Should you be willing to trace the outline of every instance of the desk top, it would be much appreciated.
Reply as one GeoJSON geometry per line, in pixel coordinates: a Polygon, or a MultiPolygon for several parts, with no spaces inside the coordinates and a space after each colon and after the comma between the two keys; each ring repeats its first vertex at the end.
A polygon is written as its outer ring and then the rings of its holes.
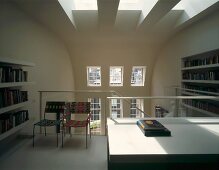
{"type": "Polygon", "coordinates": [[[155,118],[160,122],[167,128],[171,131],[171,137],[145,137],[139,127],[135,124],[138,119],[128,118],[124,118],[112,120],[108,118],[107,121],[108,132],[109,152],[109,156],[140,156],[144,155],[148,156],[161,155],[207,155],[219,155],[219,118],[155,118]]]}

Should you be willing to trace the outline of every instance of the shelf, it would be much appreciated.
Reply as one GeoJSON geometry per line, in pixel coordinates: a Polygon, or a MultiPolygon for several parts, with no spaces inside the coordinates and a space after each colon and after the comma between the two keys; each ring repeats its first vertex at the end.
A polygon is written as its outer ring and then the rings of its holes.
{"type": "MultiPolygon", "coordinates": [[[[201,94],[195,93],[183,91],[180,93],[192,96],[204,96],[201,94]]],[[[219,99],[208,99],[211,100],[219,101],[219,99]]]]}
{"type": "Polygon", "coordinates": [[[30,66],[31,67],[35,66],[35,64],[30,62],[18,60],[10,58],[0,58],[0,63],[1,63],[9,65],[25,66],[30,66]]]}
{"type": "Polygon", "coordinates": [[[192,70],[199,69],[203,69],[214,68],[219,67],[219,63],[215,64],[211,64],[207,65],[196,66],[190,67],[185,67],[181,69],[182,71],[187,70],[192,70]]]}
{"type": "Polygon", "coordinates": [[[0,141],[15,133],[22,129],[25,125],[26,127],[26,125],[28,122],[29,121],[25,121],[25,122],[15,127],[14,127],[11,129],[1,134],[0,135],[0,141]]]}
{"type": "Polygon", "coordinates": [[[215,117],[219,117],[219,114],[214,113],[204,110],[200,109],[196,107],[192,106],[182,103],[181,102],[182,106],[183,106],[190,109],[197,111],[201,113],[203,113],[209,116],[215,117]]]}
{"type": "MultiPolygon", "coordinates": [[[[219,94],[218,90],[219,80],[211,80],[210,78],[217,78],[218,73],[219,69],[219,62],[218,64],[219,56],[219,49],[215,49],[211,51],[208,51],[198,54],[181,58],[181,71],[182,75],[181,80],[181,88],[179,88],[181,92],[181,94],[187,96],[191,97],[192,96],[197,97],[202,96],[202,98],[206,104],[211,104],[215,107],[217,107],[219,103],[219,94]],[[187,78],[202,78],[200,77],[209,78],[209,79],[210,80],[184,79],[182,77],[187,78]],[[204,99],[204,96],[209,97],[214,97],[216,98],[208,99],[204,99]],[[199,64],[207,64],[205,65],[197,65],[199,64]],[[188,67],[183,67],[183,66],[187,66],[188,67]]],[[[211,109],[215,112],[207,111],[208,106],[205,109],[204,104],[202,108],[197,107],[188,104],[182,103],[182,106],[194,110],[207,116],[219,117],[219,113],[218,115],[215,110],[218,110],[216,109],[211,109]]],[[[198,115],[193,115],[196,116],[198,115]]]]}
{"type": "Polygon", "coordinates": [[[11,111],[25,106],[30,103],[28,102],[30,101],[25,101],[27,102],[24,102],[17,104],[5,107],[1,108],[0,109],[0,114],[4,113],[5,112],[11,111]]]}
{"type": "Polygon", "coordinates": [[[0,88],[16,87],[21,86],[33,85],[35,83],[33,82],[9,82],[5,83],[0,83],[0,88]]]}
{"type": "Polygon", "coordinates": [[[219,80],[182,80],[182,82],[195,83],[200,83],[213,84],[219,84],[219,80]]]}
{"type": "MultiPolygon", "coordinates": [[[[213,92],[204,91],[198,90],[189,89],[177,87],[177,89],[179,89],[183,91],[184,90],[185,91],[189,91],[193,92],[203,93],[216,96],[219,96],[219,93],[213,92]]],[[[195,94],[197,93],[193,93],[195,94]]]]}

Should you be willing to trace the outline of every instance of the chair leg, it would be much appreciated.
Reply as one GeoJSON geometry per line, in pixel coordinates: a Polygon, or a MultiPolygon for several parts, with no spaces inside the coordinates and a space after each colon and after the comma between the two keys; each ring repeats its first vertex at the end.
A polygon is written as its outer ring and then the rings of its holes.
{"type": "Polygon", "coordinates": [[[46,137],[46,126],[44,126],[44,131],[46,137]]]}
{"type": "Polygon", "coordinates": [[[62,149],[63,147],[63,143],[64,131],[64,125],[62,128],[62,149]]]}
{"type": "Polygon", "coordinates": [[[58,146],[58,131],[57,133],[57,148],[58,146]]]}
{"type": "Polygon", "coordinates": [[[35,131],[35,126],[34,124],[33,131],[33,146],[34,148],[34,143],[35,131]]]}
{"type": "Polygon", "coordinates": [[[71,131],[71,127],[69,127],[69,132],[71,138],[72,136],[71,131]]]}
{"type": "Polygon", "coordinates": [[[86,150],[87,148],[87,138],[88,128],[87,130],[88,126],[86,126],[86,150]]]}
{"type": "Polygon", "coordinates": [[[66,132],[66,128],[64,127],[63,126],[64,136],[65,138],[66,132]]]}
{"type": "Polygon", "coordinates": [[[91,139],[91,132],[90,123],[89,121],[89,125],[90,137],[91,139]]]}

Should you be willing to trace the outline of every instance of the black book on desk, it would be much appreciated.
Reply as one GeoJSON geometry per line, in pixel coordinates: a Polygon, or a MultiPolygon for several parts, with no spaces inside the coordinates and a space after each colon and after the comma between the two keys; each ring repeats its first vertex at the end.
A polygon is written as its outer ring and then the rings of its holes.
{"type": "Polygon", "coordinates": [[[154,137],[163,136],[171,136],[171,132],[164,126],[159,122],[157,120],[153,120],[146,119],[142,120],[138,120],[137,123],[137,124],[144,134],[146,136],[154,137]]]}

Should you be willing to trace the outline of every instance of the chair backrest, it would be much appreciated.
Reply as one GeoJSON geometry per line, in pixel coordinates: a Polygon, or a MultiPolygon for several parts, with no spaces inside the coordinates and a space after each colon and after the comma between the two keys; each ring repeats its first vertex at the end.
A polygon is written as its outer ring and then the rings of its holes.
{"type": "Polygon", "coordinates": [[[90,114],[90,102],[71,102],[70,105],[70,109],[68,110],[72,113],[83,114],[90,114]]]}
{"type": "Polygon", "coordinates": [[[65,102],[59,102],[51,101],[47,101],[46,103],[45,112],[48,113],[63,113],[65,109],[65,102]]]}
{"type": "Polygon", "coordinates": [[[44,120],[46,116],[46,113],[56,113],[56,120],[59,120],[60,118],[60,114],[63,113],[64,113],[65,107],[65,102],[49,101],[47,101],[46,104],[44,115],[44,120]]]}

